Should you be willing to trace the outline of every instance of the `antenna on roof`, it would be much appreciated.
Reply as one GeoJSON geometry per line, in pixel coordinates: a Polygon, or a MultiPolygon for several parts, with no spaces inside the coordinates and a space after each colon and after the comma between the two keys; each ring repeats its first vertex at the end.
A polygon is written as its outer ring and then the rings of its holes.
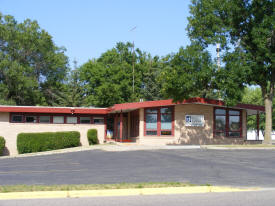
{"type": "MultiPolygon", "coordinates": [[[[134,40],[133,40],[132,55],[133,55],[132,58],[132,81],[133,93],[134,95],[135,89],[135,74],[134,76],[135,68],[135,54],[134,49],[135,45],[134,44],[134,40]]],[[[132,32],[138,27],[137,26],[133,27],[133,28],[128,31],[131,32],[132,32]]]]}

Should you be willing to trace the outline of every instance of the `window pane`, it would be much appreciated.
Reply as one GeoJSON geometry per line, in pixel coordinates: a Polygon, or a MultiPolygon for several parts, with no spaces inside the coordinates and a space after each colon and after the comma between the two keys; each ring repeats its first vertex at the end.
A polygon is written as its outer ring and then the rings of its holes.
{"type": "Polygon", "coordinates": [[[91,118],[89,117],[80,117],[80,123],[83,124],[90,124],[91,122],[91,118]]]}
{"type": "Polygon", "coordinates": [[[226,110],[224,109],[216,109],[215,112],[215,114],[220,115],[225,115],[226,114],[226,110]]]}
{"type": "Polygon", "coordinates": [[[218,137],[225,137],[226,136],[225,132],[215,132],[215,136],[218,137]]]}
{"type": "Polygon", "coordinates": [[[104,124],[104,118],[102,117],[94,117],[93,120],[94,120],[94,124],[104,124]]]}
{"type": "Polygon", "coordinates": [[[226,118],[225,116],[216,116],[215,123],[215,130],[225,131],[223,130],[225,130],[226,118]]]}
{"type": "Polygon", "coordinates": [[[157,135],[157,131],[146,131],[146,135],[157,135]]]}
{"type": "Polygon", "coordinates": [[[153,129],[157,130],[157,114],[146,114],[146,129],[153,129]]]}
{"type": "Polygon", "coordinates": [[[35,116],[26,116],[26,122],[31,123],[36,123],[37,121],[37,117],[35,116]]]}
{"type": "Polygon", "coordinates": [[[229,136],[232,137],[240,137],[240,132],[229,132],[229,136]]]}
{"type": "Polygon", "coordinates": [[[67,123],[74,124],[78,123],[77,122],[77,117],[67,117],[67,123]]]}
{"type": "Polygon", "coordinates": [[[229,115],[240,115],[240,111],[233,110],[229,110],[229,115]]]}
{"type": "Polygon", "coordinates": [[[21,115],[12,115],[12,122],[23,122],[23,116],[21,115]]]}
{"type": "Polygon", "coordinates": [[[39,122],[42,123],[50,123],[50,116],[40,116],[39,118],[39,122]]]}
{"type": "Polygon", "coordinates": [[[64,116],[54,116],[53,119],[53,123],[57,123],[62,124],[64,123],[64,116]]]}
{"type": "Polygon", "coordinates": [[[172,113],[172,109],[170,108],[162,108],[160,109],[161,113],[172,113]]]}
{"type": "Polygon", "coordinates": [[[164,130],[171,130],[172,128],[172,115],[170,114],[161,114],[161,129],[164,130]]]}
{"type": "Polygon", "coordinates": [[[232,132],[232,130],[235,131],[240,129],[240,116],[229,116],[229,128],[232,132]]]}
{"type": "Polygon", "coordinates": [[[161,135],[172,135],[172,132],[170,131],[161,131],[161,135]]]}
{"type": "Polygon", "coordinates": [[[146,113],[157,113],[159,111],[156,109],[146,109],[146,113]]]}

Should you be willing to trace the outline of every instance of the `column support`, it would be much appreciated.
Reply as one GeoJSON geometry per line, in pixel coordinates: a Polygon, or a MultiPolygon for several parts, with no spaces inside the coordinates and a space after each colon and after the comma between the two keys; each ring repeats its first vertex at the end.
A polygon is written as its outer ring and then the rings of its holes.
{"type": "Polygon", "coordinates": [[[123,126],[123,114],[121,110],[120,115],[120,142],[122,142],[123,126]]]}
{"type": "Polygon", "coordinates": [[[256,140],[259,140],[259,130],[260,132],[259,127],[259,112],[257,111],[256,119],[257,127],[257,135],[256,140]]]}

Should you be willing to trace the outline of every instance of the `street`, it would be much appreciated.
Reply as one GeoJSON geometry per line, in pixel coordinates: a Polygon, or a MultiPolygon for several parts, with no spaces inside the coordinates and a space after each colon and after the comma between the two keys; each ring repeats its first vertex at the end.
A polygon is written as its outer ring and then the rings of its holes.
{"type": "Polygon", "coordinates": [[[258,205],[267,206],[274,206],[275,196],[275,190],[267,190],[269,191],[247,192],[225,193],[216,193],[194,194],[172,195],[135,196],[111,197],[78,198],[48,199],[22,200],[5,200],[0,201],[0,206],[34,206],[38,205],[43,206],[79,206],[77,205],[86,206],[130,206],[128,205],[135,206],[168,206],[166,205],[173,206],[238,206],[260,206],[258,205]]]}
{"type": "Polygon", "coordinates": [[[226,185],[239,186],[250,186],[275,187],[275,150],[214,150],[192,149],[182,149],[180,150],[152,150],[136,151],[114,152],[108,152],[100,150],[94,150],[70,153],[5,159],[0,159],[0,181],[2,185],[27,184],[95,184],[111,183],[132,182],[154,182],[175,181],[188,182],[196,184],[226,185]]]}

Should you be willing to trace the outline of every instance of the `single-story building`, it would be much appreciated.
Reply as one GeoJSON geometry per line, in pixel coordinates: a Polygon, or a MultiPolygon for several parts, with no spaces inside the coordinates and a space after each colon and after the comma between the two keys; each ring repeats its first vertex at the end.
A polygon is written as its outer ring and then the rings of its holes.
{"type": "Polygon", "coordinates": [[[24,132],[46,132],[69,131],[79,131],[81,135],[80,141],[83,146],[88,146],[87,134],[87,130],[93,128],[97,129],[100,143],[111,141],[126,142],[135,142],[141,144],[153,145],[176,144],[226,144],[243,143],[247,138],[247,115],[258,115],[264,112],[265,108],[262,106],[246,104],[239,104],[233,107],[226,107],[223,101],[200,98],[191,98],[179,103],[174,103],[171,99],[167,100],[151,101],[116,104],[110,108],[58,107],[22,106],[0,106],[0,136],[5,137],[7,150],[10,155],[17,154],[16,143],[17,134],[24,132]]]}

